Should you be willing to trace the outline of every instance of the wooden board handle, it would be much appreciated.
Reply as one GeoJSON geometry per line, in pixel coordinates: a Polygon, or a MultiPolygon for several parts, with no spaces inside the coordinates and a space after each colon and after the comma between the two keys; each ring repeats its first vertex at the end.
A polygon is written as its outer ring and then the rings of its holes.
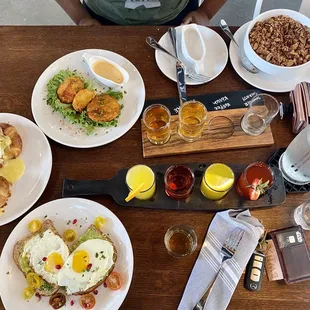
{"type": "Polygon", "coordinates": [[[85,196],[92,195],[100,195],[109,194],[111,193],[110,186],[110,180],[77,180],[65,179],[63,183],[62,196],[63,197],[85,196]]]}

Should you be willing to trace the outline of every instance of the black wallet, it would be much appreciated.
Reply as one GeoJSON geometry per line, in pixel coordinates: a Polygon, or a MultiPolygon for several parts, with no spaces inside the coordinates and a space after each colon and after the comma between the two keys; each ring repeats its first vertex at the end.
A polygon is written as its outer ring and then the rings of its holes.
{"type": "Polygon", "coordinates": [[[306,280],[310,280],[310,256],[308,248],[306,242],[303,230],[301,226],[294,226],[288,228],[277,230],[269,233],[274,243],[279,259],[285,282],[288,284],[294,283],[306,280]]]}

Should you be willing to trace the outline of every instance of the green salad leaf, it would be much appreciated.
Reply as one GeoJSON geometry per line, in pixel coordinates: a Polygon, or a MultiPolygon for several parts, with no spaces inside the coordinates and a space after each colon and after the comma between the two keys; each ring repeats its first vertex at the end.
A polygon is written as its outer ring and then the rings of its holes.
{"type": "MultiPolygon", "coordinates": [[[[90,119],[87,115],[85,110],[80,113],[74,110],[71,104],[62,103],[59,99],[57,95],[57,90],[61,83],[68,77],[77,76],[81,78],[84,84],[84,87],[88,89],[92,89],[91,84],[75,71],[67,70],[62,70],[58,73],[51,79],[49,81],[47,85],[47,95],[46,100],[48,105],[52,107],[53,111],[61,113],[66,120],[73,124],[77,124],[81,126],[85,131],[87,135],[92,134],[96,127],[116,127],[118,123],[119,116],[113,120],[109,122],[96,122],[90,119]]],[[[121,100],[123,97],[123,93],[120,91],[109,90],[105,93],[113,97],[117,100],[121,100]]]]}

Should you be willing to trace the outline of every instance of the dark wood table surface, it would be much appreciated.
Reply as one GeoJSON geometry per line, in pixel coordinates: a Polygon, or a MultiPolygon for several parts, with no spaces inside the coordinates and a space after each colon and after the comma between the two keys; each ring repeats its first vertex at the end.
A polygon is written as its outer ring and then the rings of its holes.
{"type": "MultiPolygon", "coordinates": [[[[150,35],[158,39],[167,31],[167,27],[104,27],[100,28],[78,27],[17,27],[0,27],[0,100],[1,112],[8,112],[18,114],[33,120],[31,109],[31,96],[34,85],[44,69],[61,56],[77,50],[89,48],[107,49],[123,55],[135,65],[143,77],[146,89],[146,99],[153,99],[177,96],[176,84],[168,79],[161,73],[154,60],[154,51],[145,44],[145,38],[150,35]]],[[[206,233],[207,228],[215,213],[172,211],[126,208],[118,206],[108,197],[90,197],[94,200],[104,205],[117,215],[127,229],[132,242],[134,254],[134,272],[131,287],[121,309],[132,309],[165,310],[176,309],[206,233]],[[173,258],[168,255],[163,243],[164,234],[169,227],[179,223],[185,223],[193,227],[197,233],[199,245],[194,254],[189,257],[179,260],[173,258]]],[[[61,197],[63,178],[82,179],[110,178],[121,168],[138,164],[202,162],[249,163],[258,160],[266,161],[278,148],[287,146],[293,137],[291,130],[291,117],[281,120],[277,119],[272,125],[275,142],[274,146],[254,149],[205,153],[145,160],[142,156],[140,122],[138,121],[129,132],[115,142],[105,146],[89,149],[76,149],[67,147],[50,140],[53,156],[53,164],[52,173],[46,189],[41,197],[31,210],[47,202],[61,197]]],[[[269,282],[264,274],[263,289],[255,294],[244,289],[242,278],[227,309],[306,309],[310,307],[310,281],[289,286],[281,282],[269,282]]],[[[286,202],[280,206],[252,211],[253,215],[261,220],[268,231],[292,225],[292,210],[310,197],[309,193],[302,195],[288,195],[286,202]]],[[[213,81],[205,85],[187,88],[189,95],[246,89],[251,87],[236,74],[229,62],[223,73],[213,81]]],[[[0,227],[0,247],[3,248],[7,238],[20,219],[0,227]]],[[[288,102],[288,93],[275,96],[284,102],[288,102]]],[[[305,233],[310,246],[310,232],[305,233]]],[[[0,308],[4,309],[1,303],[0,308]]]]}

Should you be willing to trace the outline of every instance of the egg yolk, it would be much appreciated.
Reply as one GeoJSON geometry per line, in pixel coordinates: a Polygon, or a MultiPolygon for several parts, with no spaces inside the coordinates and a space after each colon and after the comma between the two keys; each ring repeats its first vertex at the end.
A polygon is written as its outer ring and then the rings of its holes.
{"type": "Polygon", "coordinates": [[[44,267],[45,271],[52,273],[56,272],[54,271],[61,268],[64,264],[64,262],[62,256],[58,253],[55,252],[55,253],[50,254],[47,258],[45,262],[45,266],[44,267]]]}
{"type": "Polygon", "coordinates": [[[80,273],[86,270],[88,265],[89,265],[90,260],[89,255],[86,251],[82,250],[75,252],[73,255],[72,267],[75,272],[80,273]]]}

